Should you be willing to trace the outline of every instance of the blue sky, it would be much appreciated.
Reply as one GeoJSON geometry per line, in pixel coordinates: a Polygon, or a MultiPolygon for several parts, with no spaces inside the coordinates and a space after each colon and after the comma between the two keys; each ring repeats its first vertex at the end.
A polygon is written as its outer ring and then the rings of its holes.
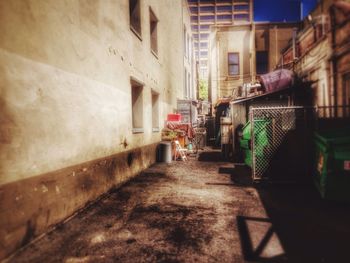
{"type": "Polygon", "coordinates": [[[303,18],[316,6],[318,0],[254,0],[254,21],[269,21],[273,22],[288,21],[296,21],[300,19],[301,12],[300,11],[300,3],[304,4],[303,5],[303,18]]]}

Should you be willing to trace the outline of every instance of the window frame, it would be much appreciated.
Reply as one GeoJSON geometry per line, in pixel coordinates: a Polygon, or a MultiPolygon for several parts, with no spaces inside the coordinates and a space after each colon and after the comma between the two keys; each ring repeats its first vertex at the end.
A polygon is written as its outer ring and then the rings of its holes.
{"type": "Polygon", "coordinates": [[[152,132],[158,132],[160,131],[159,116],[159,103],[160,97],[159,93],[155,91],[152,88],[151,93],[151,97],[152,115],[152,132]],[[153,99],[156,98],[155,100],[153,99]]]}
{"type": "Polygon", "coordinates": [[[150,35],[150,46],[151,52],[154,56],[158,58],[158,26],[159,20],[151,7],[149,7],[149,17],[150,35]],[[153,30],[152,29],[152,22],[155,23],[155,26],[153,30]],[[154,42],[152,41],[155,41],[155,50],[154,51],[153,44],[154,42]],[[155,40],[154,39],[153,32],[155,29],[155,40]]]}
{"type": "Polygon", "coordinates": [[[130,78],[131,98],[131,102],[132,122],[132,131],[134,134],[137,133],[143,133],[144,131],[144,120],[143,116],[144,108],[144,84],[136,79],[132,77],[130,78]],[[141,120],[136,120],[135,118],[135,114],[139,114],[139,118],[141,118],[141,120]],[[139,89],[138,92],[134,90],[139,89]],[[135,99],[135,92],[137,97],[135,99]]]}
{"type": "Polygon", "coordinates": [[[267,74],[269,71],[269,51],[267,50],[259,50],[261,51],[256,51],[256,55],[255,53],[256,59],[256,67],[255,71],[256,69],[256,74],[259,75],[267,74]],[[266,55],[266,63],[258,63],[258,57],[259,55],[257,54],[262,54],[266,55]],[[263,72],[258,71],[258,65],[262,65],[262,64],[266,65],[266,71],[262,73],[263,72]]]}
{"type": "Polygon", "coordinates": [[[137,10],[139,18],[139,24],[138,22],[139,30],[133,25],[132,20],[133,19],[132,14],[133,13],[131,9],[131,1],[133,1],[133,0],[129,0],[129,26],[131,31],[142,41],[142,15],[141,4],[141,0],[135,0],[138,3],[134,6],[139,10],[137,10]]]}
{"type": "Polygon", "coordinates": [[[228,52],[227,54],[227,58],[228,72],[228,76],[233,77],[238,77],[239,79],[240,73],[240,61],[239,54],[240,56],[239,52],[228,52]],[[230,64],[230,59],[229,59],[231,54],[236,55],[237,55],[237,60],[238,60],[237,64],[230,64]],[[236,66],[234,65],[238,66],[238,70],[237,74],[231,74],[230,70],[230,66],[236,66]]]}

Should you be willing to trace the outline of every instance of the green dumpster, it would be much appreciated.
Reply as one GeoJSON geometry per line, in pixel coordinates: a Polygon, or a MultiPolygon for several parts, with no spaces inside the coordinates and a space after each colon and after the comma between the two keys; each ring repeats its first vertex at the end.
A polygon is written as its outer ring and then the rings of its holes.
{"type": "MultiPolygon", "coordinates": [[[[254,126],[255,144],[255,148],[256,156],[259,158],[264,158],[264,150],[268,143],[267,128],[266,130],[267,125],[271,122],[268,120],[254,120],[254,126]]],[[[252,167],[252,153],[250,143],[251,145],[251,124],[249,120],[243,128],[242,133],[243,133],[242,138],[240,141],[240,146],[243,150],[244,154],[244,160],[245,164],[251,167],[252,167]]]]}
{"type": "Polygon", "coordinates": [[[350,201],[350,129],[344,129],[336,131],[331,131],[315,133],[314,137],[315,153],[315,158],[313,176],[314,182],[322,197],[329,200],[350,201]]]}
{"type": "Polygon", "coordinates": [[[240,141],[240,146],[243,150],[244,156],[244,163],[249,166],[251,167],[252,165],[252,154],[250,148],[251,127],[251,126],[249,120],[243,128],[242,133],[242,138],[240,141]]]}

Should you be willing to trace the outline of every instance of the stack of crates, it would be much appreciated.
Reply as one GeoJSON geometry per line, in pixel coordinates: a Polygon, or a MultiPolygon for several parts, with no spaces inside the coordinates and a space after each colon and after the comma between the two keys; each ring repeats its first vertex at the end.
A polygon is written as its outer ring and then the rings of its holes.
{"type": "Polygon", "coordinates": [[[323,198],[331,200],[350,201],[350,129],[335,130],[315,133],[314,135],[315,157],[313,173],[313,177],[315,184],[323,198]]]}

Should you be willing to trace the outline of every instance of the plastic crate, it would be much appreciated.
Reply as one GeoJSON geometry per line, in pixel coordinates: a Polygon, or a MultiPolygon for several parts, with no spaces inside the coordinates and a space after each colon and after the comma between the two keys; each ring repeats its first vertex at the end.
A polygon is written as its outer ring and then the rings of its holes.
{"type": "Polygon", "coordinates": [[[181,120],[181,114],[168,114],[167,117],[167,121],[176,121],[180,122],[181,120]]]}

